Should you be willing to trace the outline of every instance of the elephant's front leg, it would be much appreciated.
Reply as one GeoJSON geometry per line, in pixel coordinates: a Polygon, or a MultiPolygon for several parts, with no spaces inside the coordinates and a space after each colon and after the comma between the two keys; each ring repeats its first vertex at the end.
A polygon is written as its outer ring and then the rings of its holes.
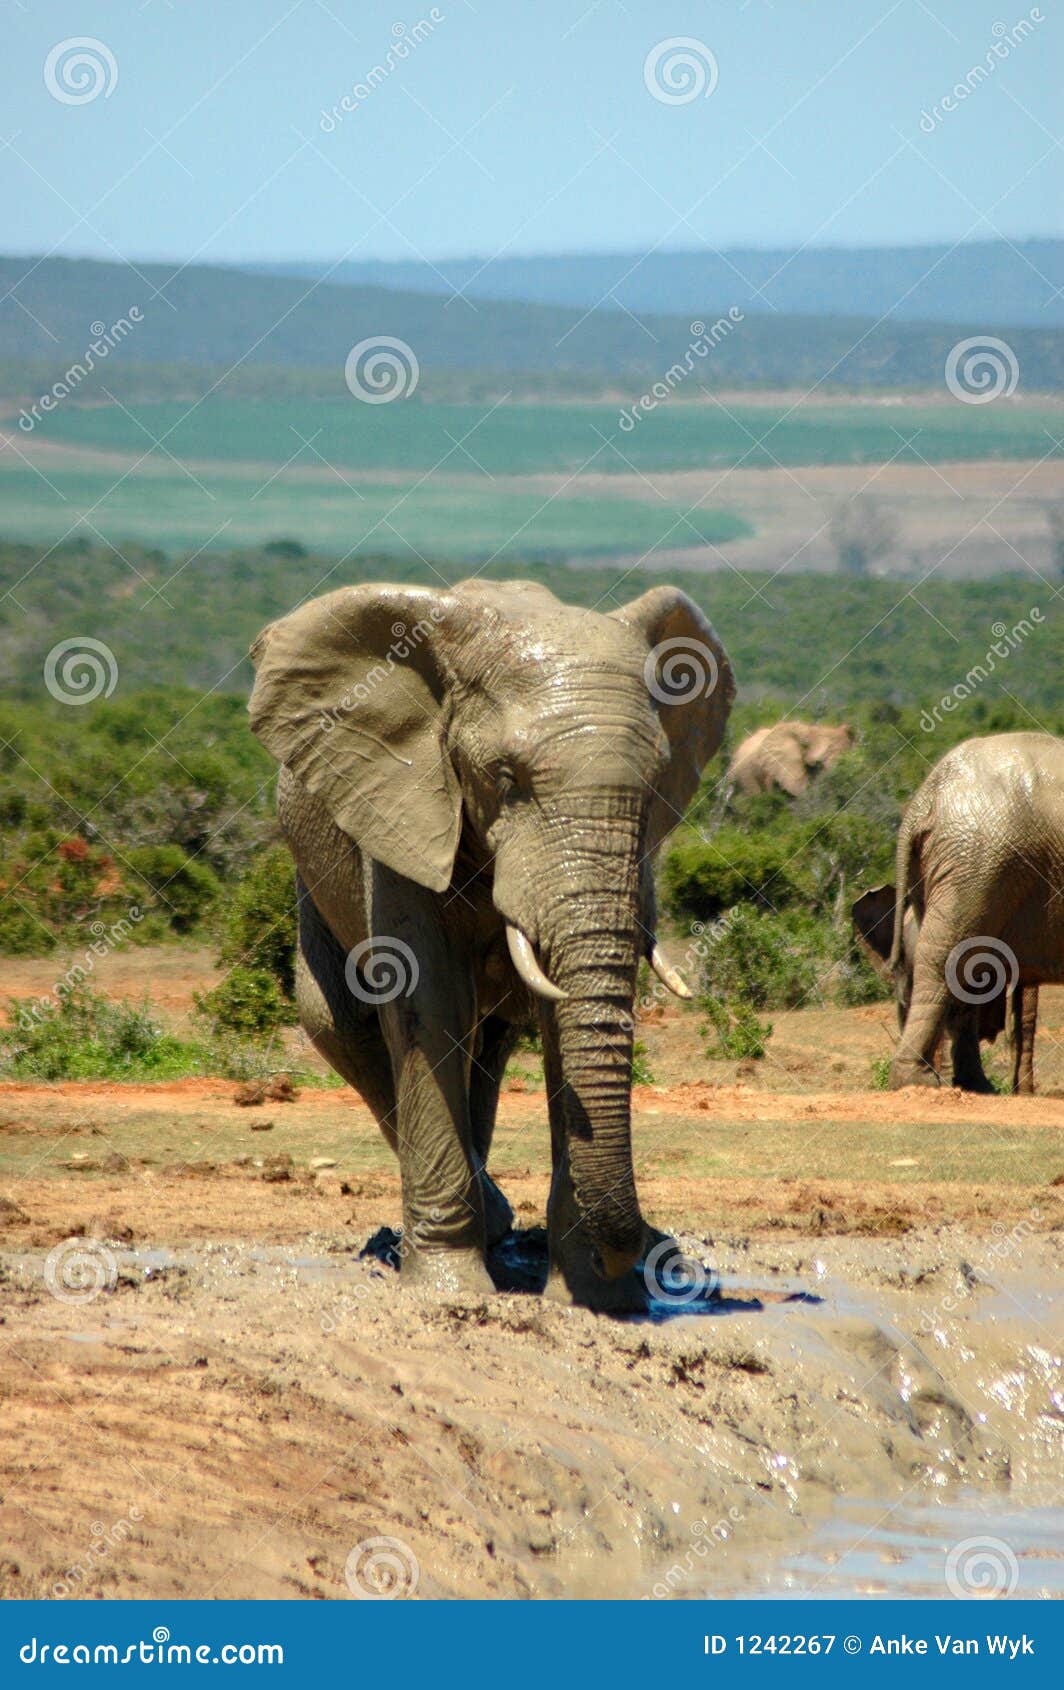
{"type": "Polygon", "coordinates": [[[373,899],[373,946],[365,968],[368,988],[379,992],[386,958],[390,977],[378,1010],[392,1065],[396,1095],[396,1143],[401,1171],[404,1225],[401,1270],[404,1285],[450,1293],[484,1295],[495,1289],[485,1267],[485,1216],[478,1161],[473,1148],[469,1101],[470,1056],[476,1003],[472,971],[442,923],[438,897],[378,867],[373,899]]]}

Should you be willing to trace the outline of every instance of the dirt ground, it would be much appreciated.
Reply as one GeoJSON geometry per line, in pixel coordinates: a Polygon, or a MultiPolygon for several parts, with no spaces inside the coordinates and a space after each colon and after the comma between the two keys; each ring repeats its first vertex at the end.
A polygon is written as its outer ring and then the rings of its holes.
{"type": "MultiPolygon", "coordinates": [[[[633,1138],[643,1207],[698,1266],[693,1282],[665,1287],[644,1318],[610,1319],[548,1302],[538,1292],[549,1165],[545,1102],[536,1058],[519,1054],[508,1079],[491,1163],[522,1228],[491,1263],[501,1291],[480,1303],[426,1303],[402,1288],[385,1235],[401,1215],[397,1168],[365,1106],[347,1089],[300,1084],[296,1098],[239,1104],[234,1083],[0,1085],[0,1593],[7,1596],[184,1597],[519,1596],[697,1597],[709,1594],[942,1594],[946,1548],[989,1531],[1015,1564],[1018,1594],[1061,1593],[1064,1085],[1054,1095],[1064,994],[1048,994],[1036,1098],[867,1090],[871,1063],[890,1049],[887,1007],[781,1015],[764,1063],[707,1064],[692,1015],[672,1008],[642,1028],[656,1084],[635,1088],[633,1138]]],[[[203,952],[173,950],[112,958],[106,990],[156,1000],[176,1025],[208,970],[203,952]]],[[[24,961],[6,970],[9,995],[48,989],[51,965],[24,961]]],[[[310,1062],[294,1041],[292,1067],[310,1062]]]]}

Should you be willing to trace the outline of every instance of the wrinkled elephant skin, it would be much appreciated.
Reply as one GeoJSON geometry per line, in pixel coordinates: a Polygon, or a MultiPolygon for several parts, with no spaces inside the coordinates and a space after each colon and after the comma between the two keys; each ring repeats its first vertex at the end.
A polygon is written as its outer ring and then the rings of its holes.
{"type": "Polygon", "coordinates": [[[696,606],[680,590],[659,586],[611,614],[568,606],[537,584],[476,581],[446,591],[382,585],[344,589],[301,607],[262,632],[252,652],[258,673],[250,707],[253,730],[281,763],[278,813],[298,869],[300,917],[297,994],[302,1025],[332,1066],[368,1100],[400,1160],[404,1219],[403,1279],[448,1295],[489,1291],[484,1249],[509,1226],[509,1206],[486,1172],[501,1077],[517,1036],[538,1012],[543,1040],[554,1170],[548,1212],[552,1295],[602,1307],[621,1307],[638,1295],[636,1264],[654,1237],[639,1212],[630,1142],[630,1087],[636,971],[655,946],[652,857],[695,793],[701,769],[720,743],[735,689],[721,642],[696,606]]]}
{"type": "Polygon", "coordinates": [[[1015,1058],[1014,1089],[1033,1089],[1032,1056],[1039,985],[1064,981],[1064,740],[1042,733],[1012,733],[968,740],[949,751],[932,770],[904,812],[897,845],[897,888],[879,888],[856,902],[853,917],[866,942],[882,956],[884,927],[881,900],[889,896],[893,921],[888,965],[895,983],[902,1033],[892,1066],[891,1086],[936,1083],[935,1054],[945,1032],[954,1040],[954,1080],[968,1089],[989,1089],[978,1058],[978,1038],[993,1036],[1005,1022],[1006,999],[1011,1002],[1015,1058]]]}

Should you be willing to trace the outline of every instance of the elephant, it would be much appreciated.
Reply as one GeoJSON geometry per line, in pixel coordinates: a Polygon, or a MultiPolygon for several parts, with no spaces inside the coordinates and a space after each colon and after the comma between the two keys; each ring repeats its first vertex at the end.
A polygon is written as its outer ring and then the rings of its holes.
{"type": "MultiPolygon", "coordinates": [[[[1008,1022],[1013,1060],[1011,1089],[1014,1094],[1034,1093],[1033,1059],[1038,1009],[1038,986],[1016,986],[1008,993],[1003,991],[979,1006],[951,1005],[945,1031],[951,1046],[952,1083],[960,1089],[987,1093],[994,1089],[986,1077],[979,1055],[980,1041],[993,1042],[1008,1022]]],[[[855,932],[873,967],[882,977],[891,978],[890,964],[895,916],[896,888],[888,883],[861,894],[851,906],[855,932]]],[[[902,950],[905,971],[901,1000],[910,1002],[919,923],[911,904],[904,912],[902,950]]],[[[941,1049],[932,1062],[937,1072],[941,1069],[941,1049]]]]}
{"type": "Polygon", "coordinates": [[[748,795],[779,789],[793,798],[806,791],[812,776],[831,766],[853,746],[855,738],[852,728],[845,724],[835,726],[797,721],[785,721],[757,730],[742,741],[732,758],[728,773],[729,785],[748,795]]]}
{"type": "Polygon", "coordinates": [[[386,584],[346,587],[301,606],[263,630],[251,651],[257,674],[249,706],[252,730],[280,763],[277,814],[296,864],[299,916],[296,993],[301,1023],[317,1050],[368,1102],[400,1162],[403,1215],[402,1284],[440,1295],[479,1296],[493,1289],[485,1254],[513,1221],[509,1205],[486,1171],[500,1085],[516,1037],[538,1016],[543,1045],[553,1169],[548,1204],[548,1295],[604,1310],[638,1304],[647,1252],[668,1244],[641,1216],[631,1151],[631,1070],[637,970],[643,957],[678,996],[691,995],[657,944],[652,860],[695,792],[702,768],[719,747],[736,688],[730,663],[714,628],[683,591],[660,585],[608,613],[565,604],[539,583],[475,580],[440,589],[386,584]]]}
{"type": "MultiPolygon", "coordinates": [[[[1064,741],[1046,733],[1018,732],[968,739],[952,749],[933,767],[904,812],[897,842],[896,885],[889,964],[894,981],[902,1031],[891,1068],[891,1087],[938,1083],[933,1061],[942,1033],[959,1025],[966,1011],[987,1008],[1016,990],[1064,980],[1064,741]],[[917,926],[914,938],[910,924],[911,965],[906,959],[906,931],[910,910],[917,926]]],[[[961,1071],[975,1083],[977,1035],[969,1030],[961,1071]]],[[[1036,1005],[1024,992],[1013,1018],[1028,1022],[1031,1039],[1036,1005]]]]}

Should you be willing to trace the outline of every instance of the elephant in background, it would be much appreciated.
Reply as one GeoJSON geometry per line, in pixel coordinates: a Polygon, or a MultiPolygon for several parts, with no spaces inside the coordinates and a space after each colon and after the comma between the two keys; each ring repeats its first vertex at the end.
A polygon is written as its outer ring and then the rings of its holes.
{"type": "Polygon", "coordinates": [[[806,791],[810,781],[819,772],[832,766],[856,742],[852,728],[845,724],[835,726],[797,721],[785,721],[755,731],[741,742],[732,759],[728,773],[728,783],[748,795],[778,789],[796,798],[806,791]]]}
{"type": "Polygon", "coordinates": [[[931,771],[904,812],[897,843],[896,886],[889,965],[894,981],[902,1033],[892,1064],[891,1087],[938,1083],[933,1063],[942,1034],[969,1024],[960,1070],[976,1085],[978,1020],[973,1010],[1004,1017],[1004,998],[1012,993],[1014,1026],[1019,1019],[1021,1055],[1024,1036],[1033,1039],[1036,1000],[1024,989],[1064,980],[1064,740],[1042,733],[1009,733],[967,740],[947,753],[931,771]]]}
{"type": "Polygon", "coordinates": [[[543,1042],[553,1167],[548,1209],[550,1295],[600,1308],[632,1307],[646,1291],[634,1267],[661,1238],[641,1217],[631,1153],[631,1072],[636,974],[643,956],[678,995],[690,995],[656,944],[652,858],[696,791],[702,767],[719,747],[735,690],[731,667],[714,630],[684,592],[662,585],[609,614],[567,605],[535,583],[472,580],[450,590],[381,585],[346,588],[302,606],[264,630],[251,651],[257,672],[250,708],[252,729],[280,762],[279,818],[298,870],[297,998],[302,1024],[321,1054],[368,1102],[399,1159],[403,1199],[403,1283],[476,1296],[492,1289],[484,1253],[511,1225],[510,1207],[486,1172],[500,1083],[517,1035],[538,1013],[543,1042]]]}
{"type": "MultiPolygon", "coordinates": [[[[993,1091],[980,1061],[979,1042],[993,1043],[1008,1021],[1013,1061],[1011,1088],[1014,1094],[1034,1093],[1033,1059],[1038,1009],[1038,988],[1016,986],[977,1006],[952,1005],[945,1026],[951,1049],[952,1083],[961,1089],[979,1092],[993,1091]]],[[[890,964],[895,920],[896,888],[888,883],[862,894],[851,907],[855,931],[872,966],[883,978],[892,979],[890,964]]],[[[919,923],[911,905],[904,912],[902,943],[904,974],[901,1001],[910,1002],[919,923]]],[[[941,1044],[932,1063],[937,1072],[942,1068],[941,1044]]]]}

